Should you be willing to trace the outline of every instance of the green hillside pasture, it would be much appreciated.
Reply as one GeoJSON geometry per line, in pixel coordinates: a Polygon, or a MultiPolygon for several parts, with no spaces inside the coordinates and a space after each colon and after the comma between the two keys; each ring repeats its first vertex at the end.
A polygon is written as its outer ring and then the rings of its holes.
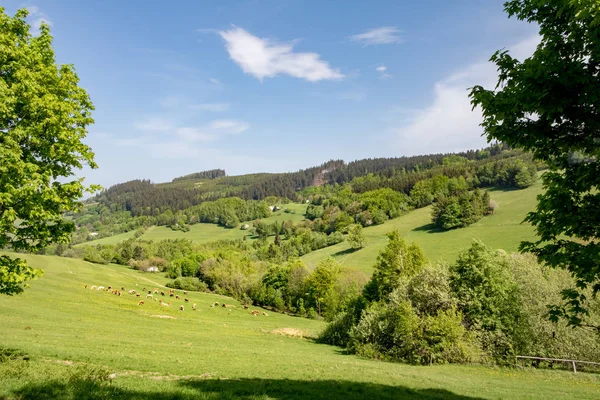
{"type": "MultiPolygon", "coordinates": [[[[239,228],[229,229],[213,224],[208,224],[202,223],[198,224],[190,225],[190,231],[186,232],[173,230],[167,227],[161,226],[155,226],[148,229],[140,238],[143,240],[185,239],[198,243],[204,243],[213,242],[218,240],[241,239],[245,236],[252,240],[248,230],[242,230],[239,228]]],[[[282,206],[282,210],[276,212],[271,216],[261,220],[266,223],[272,223],[276,221],[280,223],[291,220],[295,223],[302,222],[305,218],[304,216],[307,205],[291,203],[282,206]],[[293,213],[284,213],[285,208],[295,211],[293,213]]],[[[252,227],[252,220],[251,222],[244,222],[252,227]]]]}
{"type": "Polygon", "coordinates": [[[529,212],[535,209],[537,195],[541,193],[541,182],[538,181],[534,186],[521,190],[490,190],[490,197],[497,202],[498,207],[493,215],[487,216],[469,227],[447,231],[438,231],[431,223],[431,207],[417,209],[404,216],[388,221],[383,224],[363,229],[368,245],[359,251],[353,251],[346,242],[312,252],[302,257],[306,263],[313,266],[325,258],[331,256],[345,266],[356,268],[370,274],[379,252],[384,248],[388,241],[386,233],[397,228],[408,241],[414,241],[421,246],[429,260],[434,262],[440,260],[451,262],[455,260],[459,252],[468,247],[473,239],[481,239],[487,246],[512,252],[517,251],[519,243],[524,240],[535,239],[534,230],[529,224],[521,223],[529,212]]]}
{"type": "Polygon", "coordinates": [[[86,245],[112,245],[129,239],[133,237],[136,231],[131,231],[123,233],[91,241],[82,243],[74,246],[78,247],[86,245]]]}
{"type": "Polygon", "coordinates": [[[143,298],[146,304],[138,306],[139,298],[126,294],[120,297],[103,291],[84,289],[83,284],[141,289],[159,287],[166,280],[159,275],[145,274],[115,265],[100,266],[77,260],[43,256],[26,256],[33,266],[45,269],[46,273],[20,296],[0,298],[0,335],[5,354],[14,350],[29,353],[31,361],[0,361],[0,398],[38,399],[42,398],[133,399],[265,399],[336,398],[351,399],[374,398],[397,399],[544,399],[549,398],[572,399],[595,398],[600,392],[599,375],[552,370],[512,370],[473,366],[447,365],[421,367],[367,360],[344,354],[335,347],[317,344],[306,336],[313,336],[325,326],[323,322],[270,313],[255,317],[233,300],[210,294],[193,293],[186,296],[198,305],[199,311],[193,312],[188,303],[171,299],[171,308],[163,307],[153,300],[143,298]],[[103,366],[116,375],[111,384],[102,386],[89,382],[89,368],[103,366]],[[231,311],[221,307],[209,307],[214,301],[237,305],[231,311]],[[177,310],[183,303],[185,311],[177,310]]]}

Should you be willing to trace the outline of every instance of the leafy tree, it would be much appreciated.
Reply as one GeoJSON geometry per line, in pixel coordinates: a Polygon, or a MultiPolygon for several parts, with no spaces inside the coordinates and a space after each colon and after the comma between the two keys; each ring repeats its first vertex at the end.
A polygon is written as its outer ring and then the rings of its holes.
{"type": "Polygon", "coordinates": [[[415,242],[409,246],[401,235],[399,231],[395,230],[387,234],[389,242],[385,249],[379,253],[372,277],[365,287],[364,292],[366,298],[371,301],[375,301],[383,299],[395,289],[400,286],[401,282],[406,281],[413,276],[421,271],[425,264],[426,260],[422,250],[415,242]]]}
{"type": "Polygon", "coordinates": [[[543,175],[545,192],[539,196],[536,211],[527,215],[526,220],[535,226],[539,240],[521,243],[521,250],[533,252],[541,262],[570,271],[576,279],[576,289],[563,290],[564,305],[552,307],[551,319],[566,317],[572,326],[586,325],[587,312],[585,288],[591,287],[595,295],[600,291],[600,270],[598,262],[600,251],[600,159],[600,120],[597,115],[600,104],[600,8],[595,0],[547,0],[512,0],[504,4],[508,16],[539,25],[541,42],[532,56],[521,62],[504,50],[497,51],[491,58],[499,70],[499,80],[495,90],[474,86],[470,94],[473,107],[480,106],[484,117],[482,125],[489,140],[499,140],[513,147],[532,152],[535,159],[544,162],[551,170],[543,175]],[[576,152],[580,157],[571,157],[576,152]]]}
{"type": "MultiPolygon", "coordinates": [[[[93,106],[86,92],[78,86],[78,78],[72,65],[56,65],[49,26],[42,23],[39,36],[32,36],[25,19],[29,13],[24,9],[17,11],[13,18],[4,13],[4,8],[0,7],[0,127],[2,133],[0,137],[0,248],[10,247],[15,250],[38,251],[53,242],[68,242],[75,225],[61,218],[64,212],[80,209],[79,200],[86,189],[83,184],[83,179],[73,179],[74,171],[86,165],[96,168],[91,149],[80,141],[86,136],[86,127],[92,123],[91,113],[93,106]]],[[[22,292],[28,280],[40,275],[42,271],[31,268],[23,259],[0,256],[0,293],[10,295],[22,292]]]]}
{"type": "Polygon", "coordinates": [[[463,312],[468,326],[480,326],[486,330],[512,330],[518,317],[519,307],[516,292],[517,288],[510,271],[506,257],[490,249],[479,241],[475,240],[469,249],[460,253],[456,263],[453,267],[450,282],[452,290],[458,300],[459,309],[463,312]]]}
{"type": "Polygon", "coordinates": [[[348,241],[352,249],[357,250],[365,247],[366,241],[364,235],[362,226],[358,224],[353,224],[348,227],[348,241]]]}
{"type": "Polygon", "coordinates": [[[340,266],[337,262],[330,258],[328,258],[319,263],[307,279],[307,289],[309,295],[316,305],[319,316],[324,311],[322,305],[330,302],[335,294],[335,284],[338,276],[341,270],[340,266]]]}

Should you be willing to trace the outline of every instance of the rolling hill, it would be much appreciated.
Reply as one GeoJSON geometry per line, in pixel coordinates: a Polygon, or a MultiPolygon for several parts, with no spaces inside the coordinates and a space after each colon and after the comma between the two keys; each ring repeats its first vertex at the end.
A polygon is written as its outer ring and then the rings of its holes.
{"type": "Polygon", "coordinates": [[[181,300],[171,300],[171,307],[160,306],[156,301],[142,297],[146,304],[138,306],[139,298],[125,292],[121,297],[102,291],[84,289],[83,284],[143,289],[162,288],[166,279],[159,275],[144,274],[116,265],[100,266],[77,260],[31,255],[26,257],[33,266],[45,268],[46,274],[21,295],[1,299],[0,309],[3,362],[0,362],[0,397],[25,399],[54,398],[192,399],[339,398],[349,399],[374,398],[476,399],[491,398],[533,399],[550,398],[572,399],[593,398],[600,390],[598,375],[547,370],[504,370],[475,365],[445,365],[420,367],[362,359],[341,353],[336,347],[316,344],[311,338],[325,326],[323,322],[268,312],[255,317],[232,299],[210,294],[189,293],[190,302],[197,303],[199,311],[194,312],[181,300]],[[210,307],[216,302],[236,305],[230,311],[222,307],[210,307]],[[103,381],[102,370],[114,374],[109,382],[103,381]],[[27,353],[26,361],[15,355],[27,353]],[[185,311],[179,311],[179,305],[185,305],[185,311]]]}

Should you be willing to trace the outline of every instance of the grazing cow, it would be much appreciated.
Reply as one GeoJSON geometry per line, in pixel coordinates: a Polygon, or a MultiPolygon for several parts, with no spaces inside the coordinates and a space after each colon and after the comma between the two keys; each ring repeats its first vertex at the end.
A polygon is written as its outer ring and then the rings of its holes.
{"type": "Polygon", "coordinates": [[[134,290],[130,290],[127,292],[131,295],[135,294],[137,292],[134,290]]]}
{"type": "Polygon", "coordinates": [[[112,287],[110,286],[108,286],[107,290],[112,290],[112,287]]]}
{"type": "Polygon", "coordinates": [[[144,304],[144,301],[139,301],[138,303],[138,307],[139,306],[144,304]]]}
{"type": "Polygon", "coordinates": [[[170,297],[174,297],[174,294],[172,293],[169,294],[170,297]]]}
{"type": "Polygon", "coordinates": [[[186,295],[188,294],[188,291],[184,291],[183,294],[186,295]]]}
{"type": "Polygon", "coordinates": [[[94,286],[93,284],[90,288],[90,290],[95,290],[96,288],[95,284],[94,286]]]}
{"type": "Polygon", "coordinates": [[[257,310],[254,310],[250,313],[254,316],[256,316],[260,314],[261,313],[257,310]]]}
{"type": "Polygon", "coordinates": [[[106,289],[102,286],[100,286],[95,290],[100,291],[106,289]]]}
{"type": "Polygon", "coordinates": [[[180,309],[179,307],[180,311],[184,311],[184,305],[180,305],[180,309]]]}
{"type": "Polygon", "coordinates": [[[265,312],[261,313],[264,315],[262,316],[267,316],[269,315],[265,312]]]}
{"type": "Polygon", "coordinates": [[[184,298],[185,303],[186,302],[189,302],[189,298],[184,298]]]}
{"type": "Polygon", "coordinates": [[[195,302],[192,306],[192,308],[195,312],[197,310],[196,305],[196,304],[195,302]]]}
{"type": "Polygon", "coordinates": [[[146,288],[144,286],[143,291],[146,291],[146,288]]]}
{"type": "Polygon", "coordinates": [[[249,305],[248,304],[244,304],[244,308],[247,309],[249,308],[249,305]]]}
{"type": "Polygon", "coordinates": [[[177,294],[175,297],[176,299],[180,299],[180,298],[177,294]]]}
{"type": "Polygon", "coordinates": [[[121,287],[121,290],[124,291],[127,289],[125,287],[121,287]]]}
{"type": "Polygon", "coordinates": [[[147,292],[148,294],[152,294],[152,291],[148,290],[147,292]]]}
{"type": "Polygon", "coordinates": [[[214,303],[215,306],[219,306],[219,303],[217,302],[214,303]]]}
{"type": "Polygon", "coordinates": [[[165,296],[165,292],[163,291],[162,291],[159,293],[163,296],[165,296]]]}
{"type": "Polygon", "coordinates": [[[84,283],[84,287],[83,285],[84,289],[87,289],[87,286],[89,285],[85,284],[84,283]]]}
{"type": "Polygon", "coordinates": [[[153,292],[154,294],[158,294],[159,292],[159,291],[156,287],[153,292]]]}
{"type": "Polygon", "coordinates": [[[149,293],[149,294],[146,295],[146,298],[153,298],[153,295],[149,293]]]}
{"type": "Polygon", "coordinates": [[[142,296],[138,293],[137,295],[136,293],[136,297],[140,297],[142,296]]]}

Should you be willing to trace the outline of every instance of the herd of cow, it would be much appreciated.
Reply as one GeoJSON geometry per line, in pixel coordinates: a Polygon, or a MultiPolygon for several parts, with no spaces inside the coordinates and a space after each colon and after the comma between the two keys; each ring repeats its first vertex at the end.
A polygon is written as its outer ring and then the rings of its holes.
{"type": "MultiPolygon", "coordinates": [[[[158,302],[160,306],[170,307],[171,303],[164,302],[158,295],[163,296],[168,296],[176,300],[180,300],[182,298],[171,288],[167,293],[157,288],[148,291],[146,287],[141,290],[145,293],[145,299],[147,300],[151,299],[156,302],[158,302]]],[[[89,285],[90,290],[102,291],[109,292],[115,295],[120,296],[126,291],[126,287],[121,287],[120,290],[111,286],[103,287],[105,286],[89,285]]],[[[210,305],[211,308],[221,306],[231,312],[231,309],[237,307],[235,305],[216,302],[210,305]]],[[[142,298],[142,293],[137,292],[137,291],[133,289],[126,292],[130,295],[134,295],[138,298],[142,298]]],[[[260,315],[260,311],[256,310],[253,310],[249,313],[254,316],[260,315]]],[[[192,304],[192,311],[198,311],[196,302],[192,304]]],[[[141,306],[145,304],[144,300],[140,299],[137,306],[141,306]]],[[[183,304],[179,306],[179,311],[185,311],[185,307],[183,304]]],[[[189,298],[185,297],[183,299],[186,304],[190,302],[189,298]]],[[[248,304],[243,305],[244,309],[250,309],[248,304]]],[[[84,289],[88,288],[88,284],[83,284],[84,289]]],[[[189,291],[183,291],[183,295],[187,295],[189,291]]],[[[267,312],[262,312],[262,315],[268,316],[267,312]]]]}

